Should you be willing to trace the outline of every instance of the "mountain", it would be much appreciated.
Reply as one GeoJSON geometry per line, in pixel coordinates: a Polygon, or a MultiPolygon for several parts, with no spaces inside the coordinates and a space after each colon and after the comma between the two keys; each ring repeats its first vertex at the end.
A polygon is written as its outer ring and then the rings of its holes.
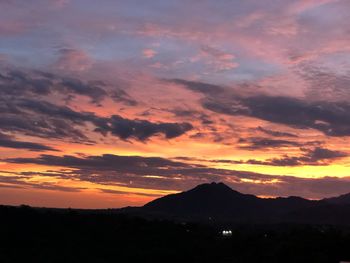
{"type": "Polygon", "coordinates": [[[176,194],[168,195],[150,202],[143,207],[145,211],[177,216],[186,216],[196,218],[219,217],[224,218],[234,216],[236,217],[245,215],[253,209],[258,209],[261,200],[255,196],[242,194],[234,190],[222,183],[212,183],[210,184],[202,184],[188,191],[176,194]]]}
{"type": "Polygon", "coordinates": [[[294,223],[339,224],[350,224],[350,205],[345,201],[349,199],[350,194],[336,198],[326,199],[318,201],[309,200],[294,196],[285,198],[281,197],[264,199],[251,195],[238,192],[223,183],[211,183],[209,184],[201,184],[190,190],[175,194],[168,195],[152,201],[142,207],[136,208],[126,208],[119,210],[125,213],[134,214],[148,217],[157,218],[186,221],[198,221],[212,223],[278,223],[287,222],[294,223]]]}
{"type": "Polygon", "coordinates": [[[298,209],[306,209],[314,205],[315,201],[312,201],[298,197],[295,197],[267,199],[259,198],[253,195],[243,194],[232,189],[223,183],[212,183],[208,184],[202,184],[188,191],[180,193],[168,195],[147,203],[140,210],[148,214],[152,214],[166,217],[196,220],[231,221],[253,221],[270,222],[282,217],[298,209]]]}
{"type": "Polygon", "coordinates": [[[350,204],[350,193],[342,195],[341,195],[337,197],[335,197],[323,199],[326,202],[332,204],[344,204],[342,205],[350,204]]]}

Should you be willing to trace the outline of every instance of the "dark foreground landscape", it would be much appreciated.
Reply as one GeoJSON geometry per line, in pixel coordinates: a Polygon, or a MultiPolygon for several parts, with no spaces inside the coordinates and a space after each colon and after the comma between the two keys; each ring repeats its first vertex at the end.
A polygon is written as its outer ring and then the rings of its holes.
{"type": "MultiPolygon", "coordinates": [[[[252,196],[240,194],[222,184],[205,184],[187,192],[156,200],[141,208],[99,210],[58,209],[0,206],[0,262],[160,262],[331,262],[350,261],[350,224],[340,218],[337,224],[333,215],[342,209],[345,217],[347,208],[333,202],[320,201],[316,204],[312,201],[305,206],[304,201],[298,200],[296,205],[295,198],[264,200],[270,202],[278,202],[278,205],[272,204],[275,220],[265,215],[258,217],[256,213],[243,209],[242,204],[247,207],[249,202],[244,204],[244,198],[260,202],[252,196]],[[322,217],[323,222],[316,220],[312,223],[309,215],[305,212],[305,221],[303,222],[300,211],[312,210],[313,218],[322,217]],[[216,201],[222,203],[221,198],[227,198],[225,214],[220,208],[214,209],[216,201]],[[209,204],[202,196],[200,204],[194,200],[204,194],[214,202],[209,204]],[[222,230],[230,230],[233,235],[223,236],[222,230]],[[198,208],[191,211],[185,209],[196,204],[198,208]],[[234,205],[237,209],[235,218],[232,214],[234,205]],[[182,205],[181,215],[175,215],[179,210],[182,205]],[[213,215],[204,220],[208,212],[213,215]],[[230,213],[233,220],[228,220],[230,213]],[[232,193],[236,198],[230,199],[232,193]],[[292,199],[292,206],[288,203],[292,199]],[[328,210],[330,215],[326,216],[328,210]]],[[[256,207],[257,212],[263,211],[256,207]]]]}

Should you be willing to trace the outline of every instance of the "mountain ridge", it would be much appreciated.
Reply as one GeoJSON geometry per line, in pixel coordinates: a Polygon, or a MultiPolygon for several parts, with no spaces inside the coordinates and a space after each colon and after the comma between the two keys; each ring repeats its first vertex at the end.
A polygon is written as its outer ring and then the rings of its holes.
{"type": "Polygon", "coordinates": [[[135,208],[127,208],[121,209],[125,212],[130,212],[151,217],[187,221],[195,221],[235,222],[269,223],[284,222],[307,223],[320,223],[341,224],[350,222],[350,204],[343,201],[338,205],[337,200],[343,196],[318,200],[311,200],[296,196],[272,198],[260,198],[254,195],[241,193],[233,189],[221,182],[216,183],[212,182],[198,185],[192,189],[182,192],[161,197],[150,202],[141,207],[135,208]]]}

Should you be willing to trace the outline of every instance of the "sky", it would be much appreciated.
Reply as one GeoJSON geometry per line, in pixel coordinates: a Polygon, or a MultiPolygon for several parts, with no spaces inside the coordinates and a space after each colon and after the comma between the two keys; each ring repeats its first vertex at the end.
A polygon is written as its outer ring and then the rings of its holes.
{"type": "Polygon", "coordinates": [[[223,182],[238,191],[263,197],[296,196],[313,199],[335,196],[350,192],[350,140],[350,2],[346,0],[200,0],[130,0],[126,1],[118,0],[0,0],[0,204],[26,205],[51,207],[104,208],[142,205],[149,201],[164,195],[186,190],[202,183],[223,182]]]}

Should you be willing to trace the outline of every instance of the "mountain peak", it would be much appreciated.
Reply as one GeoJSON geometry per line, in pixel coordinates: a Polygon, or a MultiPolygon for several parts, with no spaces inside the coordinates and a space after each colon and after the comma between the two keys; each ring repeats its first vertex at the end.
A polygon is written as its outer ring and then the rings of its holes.
{"type": "Polygon", "coordinates": [[[209,183],[205,183],[197,185],[195,188],[192,189],[199,188],[203,188],[201,187],[210,188],[228,188],[232,190],[231,188],[222,182],[213,182],[209,183]]]}
{"type": "Polygon", "coordinates": [[[212,182],[210,183],[206,183],[198,185],[192,189],[187,191],[188,192],[214,192],[217,194],[230,193],[230,194],[234,193],[239,194],[242,194],[234,190],[227,185],[221,182],[212,182]]]}

